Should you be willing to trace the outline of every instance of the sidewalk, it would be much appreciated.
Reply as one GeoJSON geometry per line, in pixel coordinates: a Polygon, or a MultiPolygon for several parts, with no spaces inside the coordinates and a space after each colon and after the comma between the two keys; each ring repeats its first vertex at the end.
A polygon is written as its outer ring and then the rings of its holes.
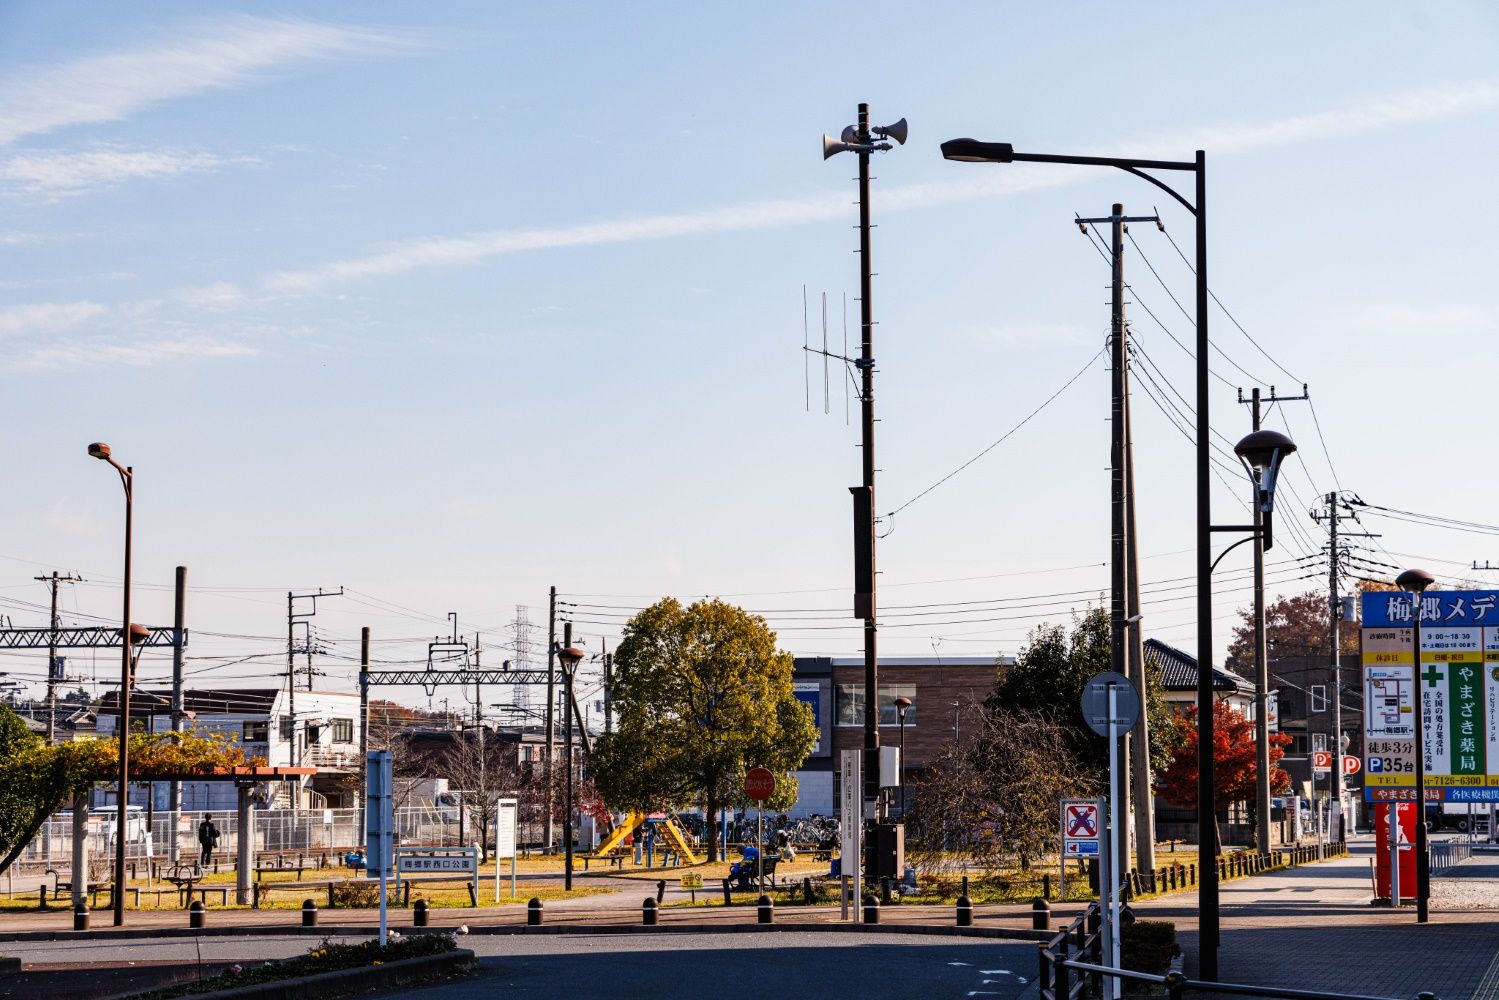
{"type": "MultiPolygon", "coordinates": [[[[1442,1000],[1499,997],[1499,911],[1432,909],[1430,923],[1419,926],[1412,905],[1393,911],[1368,905],[1373,893],[1369,872],[1373,843],[1367,838],[1351,844],[1349,858],[1297,867],[1284,873],[1228,882],[1220,886],[1221,945],[1219,951],[1219,977],[1224,982],[1391,997],[1412,997],[1429,990],[1442,1000]]],[[[1197,914],[1195,893],[1134,904],[1140,918],[1176,921],[1190,976],[1196,976],[1197,914]]]]}

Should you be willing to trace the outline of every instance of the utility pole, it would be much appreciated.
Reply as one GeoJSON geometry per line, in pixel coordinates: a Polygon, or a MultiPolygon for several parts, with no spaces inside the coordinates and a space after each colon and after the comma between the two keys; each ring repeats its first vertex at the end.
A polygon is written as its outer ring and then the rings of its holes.
{"type": "Polygon", "coordinates": [[[1313,517],[1319,521],[1325,520],[1329,530],[1329,629],[1330,665],[1333,707],[1333,726],[1329,749],[1332,755],[1330,771],[1330,801],[1328,823],[1328,839],[1343,840],[1342,807],[1344,780],[1342,765],[1343,748],[1340,623],[1343,614],[1339,590],[1342,551],[1339,539],[1351,537],[1379,537],[1367,532],[1339,532],[1339,520],[1353,515],[1353,506],[1337,492],[1329,492],[1324,499],[1325,506],[1320,515],[1314,512],[1313,517]]]}
{"type": "Polygon", "coordinates": [[[1125,424],[1125,472],[1127,555],[1126,561],[1127,593],[1126,613],[1128,666],[1127,676],[1138,686],[1140,709],[1139,735],[1131,744],[1131,755],[1136,862],[1140,872],[1155,873],[1153,792],[1150,759],[1148,684],[1143,648],[1143,632],[1138,563],[1140,546],[1136,520],[1135,465],[1132,438],[1132,414],[1128,364],[1126,364],[1124,394],[1125,424]]]}
{"type": "MultiPolygon", "coordinates": [[[[326,591],[321,588],[314,592],[298,594],[291,591],[287,592],[287,671],[286,678],[288,697],[287,710],[290,721],[288,753],[290,766],[298,767],[300,756],[299,737],[295,704],[296,678],[294,629],[298,621],[306,622],[316,614],[316,603],[318,598],[328,596],[342,596],[345,588],[341,587],[336,591],[326,591]],[[295,610],[296,600],[312,600],[312,610],[298,614],[295,610]]],[[[293,810],[299,809],[301,800],[300,780],[291,791],[293,810]]],[[[308,622],[309,633],[308,672],[308,691],[312,689],[310,622],[308,622]]]]}
{"type": "MultiPolygon", "coordinates": [[[[1133,498],[1129,489],[1132,478],[1129,474],[1127,380],[1128,349],[1123,268],[1124,237],[1129,222],[1150,222],[1161,225],[1157,216],[1126,217],[1121,203],[1114,203],[1107,218],[1074,220],[1085,235],[1090,224],[1109,223],[1111,238],[1111,317],[1110,338],[1111,360],[1111,600],[1110,605],[1111,671],[1130,677],[1143,707],[1146,693],[1143,671],[1130,676],[1130,661],[1136,659],[1127,653],[1135,620],[1129,619],[1130,587],[1129,560],[1133,498]]],[[[1133,745],[1145,745],[1148,753],[1148,741],[1125,733],[1120,738],[1119,766],[1123,771],[1118,784],[1122,800],[1118,805],[1120,815],[1131,815],[1133,789],[1128,774],[1134,761],[1133,745]]],[[[1130,870],[1130,837],[1121,830],[1113,838],[1115,865],[1112,870],[1121,877],[1130,870]]],[[[1138,836],[1141,825],[1136,818],[1135,827],[1138,836]]]]}
{"type": "MultiPolygon", "coordinates": [[[[1257,848],[1262,854],[1271,852],[1271,799],[1269,745],[1269,684],[1265,606],[1263,516],[1257,490],[1251,499],[1252,525],[1254,637],[1255,692],[1256,784],[1255,803],[1257,848]]],[[[1239,389],[1239,402],[1251,405],[1252,431],[1262,430],[1262,402],[1275,403],[1309,400],[1308,388],[1304,384],[1300,396],[1278,396],[1274,386],[1270,387],[1269,398],[1263,397],[1259,387],[1253,388],[1248,400],[1239,389]]]]}
{"type": "Polygon", "coordinates": [[[550,854],[554,849],[553,816],[555,804],[554,758],[555,754],[555,658],[556,636],[556,607],[557,587],[551,586],[549,592],[549,635],[547,647],[547,684],[545,730],[546,753],[544,771],[545,795],[545,822],[543,836],[543,854],[550,854]]]}
{"type": "MultiPolygon", "coordinates": [[[[184,673],[185,613],[187,566],[177,566],[175,574],[174,615],[174,645],[172,653],[172,682],[170,712],[172,731],[179,732],[185,728],[184,673]]],[[[174,832],[169,839],[174,856],[177,848],[175,829],[181,804],[181,781],[174,780],[169,783],[169,797],[168,808],[174,832]]]]}
{"type": "Polygon", "coordinates": [[[611,734],[613,730],[612,725],[613,716],[612,703],[612,678],[613,654],[607,651],[607,645],[601,641],[601,646],[604,651],[603,656],[603,675],[604,681],[603,690],[605,729],[606,734],[611,734]]]}
{"type": "MultiPolygon", "coordinates": [[[[861,346],[860,357],[852,363],[860,371],[862,485],[850,488],[854,502],[854,560],[855,574],[854,617],[863,619],[865,644],[864,765],[863,815],[872,826],[884,820],[881,808],[879,753],[879,696],[878,692],[875,499],[875,445],[874,376],[870,191],[870,157],[873,152],[892,149],[886,138],[903,145],[908,132],[904,118],[891,126],[871,128],[868,103],[858,104],[856,124],[843,130],[841,142],[824,136],[824,160],[842,151],[855,152],[858,162],[861,346]]],[[[871,835],[864,851],[867,885],[878,883],[875,838],[871,835]]]]}
{"type": "Polygon", "coordinates": [[[49,649],[47,684],[48,721],[47,726],[47,739],[49,744],[55,742],[56,712],[56,688],[60,680],[57,653],[56,634],[60,626],[58,603],[59,586],[64,583],[72,583],[83,582],[81,578],[70,573],[66,576],[61,576],[54,570],[50,576],[39,575],[33,579],[46,583],[49,587],[51,594],[51,612],[50,623],[52,634],[49,649]]]}

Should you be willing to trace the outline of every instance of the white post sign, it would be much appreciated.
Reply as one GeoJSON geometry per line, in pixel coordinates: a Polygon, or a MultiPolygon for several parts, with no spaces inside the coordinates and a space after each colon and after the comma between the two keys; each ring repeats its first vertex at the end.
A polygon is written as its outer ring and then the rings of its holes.
{"type": "Polygon", "coordinates": [[[502,798],[497,801],[495,845],[495,898],[498,903],[500,899],[500,858],[509,855],[510,865],[511,898],[517,895],[517,848],[518,798],[502,798]]]}
{"type": "Polygon", "coordinates": [[[394,832],[392,801],[392,756],[390,751],[369,751],[366,760],[366,853],[366,875],[377,873],[380,883],[379,941],[382,948],[386,945],[388,936],[387,909],[387,881],[391,874],[394,832]]]}
{"type": "Polygon", "coordinates": [[[840,757],[840,788],[841,886],[851,875],[853,882],[853,922],[859,922],[861,918],[863,818],[863,750],[842,750],[840,757]]]}

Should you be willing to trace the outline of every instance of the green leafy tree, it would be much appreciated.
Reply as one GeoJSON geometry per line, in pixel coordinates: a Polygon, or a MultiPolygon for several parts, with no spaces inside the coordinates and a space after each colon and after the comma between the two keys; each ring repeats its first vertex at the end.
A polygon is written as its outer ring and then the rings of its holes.
{"type": "Polygon", "coordinates": [[[611,699],[617,718],[616,732],[599,738],[593,754],[594,778],[603,799],[616,809],[654,809],[703,805],[707,815],[709,860],[716,860],[715,823],[720,806],[749,806],[742,790],[742,778],[750,767],[764,766],[776,775],[776,792],[766,805],[773,809],[787,809],[797,798],[797,784],[790,772],[801,766],[819,735],[810,709],[792,694],[793,656],[778,649],[776,635],[761,618],[720,600],[702,600],[685,607],[668,597],[637,614],[626,626],[615,654],[611,699]]]}
{"type": "MultiPolygon", "coordinates": [[[[1080,706],[1081,694],[1090,677],[1111,667],[1109,614],[1103,608],[1094,608],[1073,619],[1070,627],[1045,623],[1032,630],[1027,643],[1013,665],[1003,670],[986,707],[1012,712],[1034,712],[1062,728],[1067,748],[1087,771],[1102,781],[1107,769],[1107,744],[1086,725],[1080,706]]],[[[1150,731],[1150,759],[1153,772],[1165,767],[1179,738],[1166,702],[1157,670],[1146,665],[1146,706],[1150,731]]]]}
{"type": "MultiPolygon", "coordinates": [[[[1314,590],[1268,603],[1265,609],[1266,636],[1269,656],[1281,660],[1296,658],[1314,658],[1317,663],[1326,663],[1329,649],[1330,610],[1327,592],[1314,590]]],[[[1245,678],[1254,678],[1254,616],[1252,606],[1240,610],[1240,620],[1234,627],[1234,634],[1225,662],[1228,669],[1245,678]]],[[[1357,654],[1359,639],[1358,622],[1342,622],[1339,627],[1340,648],[1344,655],[1357,654]]]]}

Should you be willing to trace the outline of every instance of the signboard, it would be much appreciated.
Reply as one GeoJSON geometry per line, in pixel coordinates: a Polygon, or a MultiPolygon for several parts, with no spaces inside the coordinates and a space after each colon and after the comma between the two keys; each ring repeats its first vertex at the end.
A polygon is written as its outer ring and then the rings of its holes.
{"type": "Polygon", "coordinates": [[[435,855],[414,855],[400,850],[397,855],[397,872],[402,874],[409,873],[470,873],[477,868],[477,860],[475,856],[435,855]]]}
{"type": "Polygon", "coordinates": [[[681,876],[681,888],[685,890],[699,890],[703,888],[703,876],[699,873],[686,873],[681,876]]]}
{"type": "Polygon", "coordinates": [[[1414,801],[1415,752],[1421,752],[1429,801],[1478,802],[1499,801],[1499,590],[1424,593],[1417,607],[1412,595],[1401,593],[1364,593],[1361,659],[1365,692],[1365,797],[1371,801],[1414,801]],[[1374,794],[1379,790],[1411,789],[1409,798],[1374,794]],[[1420,613],[1421,650],[1414,650],[1414,619],[1420,613]],[[1416,730],[1418,705],[1422,723],[1419,747],[1416,730]]]}
{"type": "Polygon", "coordinates": [[[1140,713],[1140,701],[1133,685],[1123,674],[1111,671],[1103,671],[1092,677],[1083,688],[1080,705],[1085,721],[1095,733],[1106,738],[1110,736],[1110,691],[1113,690],[1114,710],[1114,734],[1121,735],[1127,733],[1138,721],[1140,713]]]}
{"type": "Polygon", "coordinates": [[[501,859],[508,855],[510,863],[511,898],[517,895],[517,850],[518,798],[499,798],[496,804],[495,839],[495,901],[500,902],[501,859]]]}
{"type": "Polygon", "coordinates": [[[1061,813],[1063,857],[1096,857],[1099,852],[1101,821],[1101,811],[1099,801],[1094,799],[1064,799],[1061,804],[1061,813]]]}
{"type": "Polygon", "coordinates": [[[1329,772],[1331,769],[1333,756],[1331,752],[1323,750],[1313,752],[1313,768],[1314,772],[1329,772]]]}
{"type": "Polygon", "coordinates": [[[388,751],[371,751],[367,753],[366,772],[366,853],[366,873],[370,876],[388,877],[391,873],[391,851],[393,839],[392,790],[392,754],[388,751]]]}
{"type": "Polygon", "coordinates": [[[853,922],[859,922],[861,906],[857,902],[862,899],[862,870],[863,814],[863,751],[859,749],[841,750],[839,761],[840,789],[840,873],[844,880],[852,877],[854,906],[847,906],[850,898],[847,892],[839,892],[846,912],[851,909],[853,922]]]}
{"type": "Polygon", "coordinates": [[[1342,768],[1344,776],[1350,776],[1358,773],[1361,768],[1361,763],[1358,757],[1351,755],[1342,755],[1342,768]]]}
{"type": "Polygon", "coordinates": [[[1279,719],[1278,692],[1272,691],[1266,694],[1266,705],[1267,727],[1269,732],[1274,733],[1279,732],[1279,719]]]}
{"type": "Polygon", "coordinates": [[[765,767],[753,767],[747,773],[744,780],[745,794],[750,798],[762,802],[770,797],[774,792],[776,784],[773,773],[765,767]]]}

